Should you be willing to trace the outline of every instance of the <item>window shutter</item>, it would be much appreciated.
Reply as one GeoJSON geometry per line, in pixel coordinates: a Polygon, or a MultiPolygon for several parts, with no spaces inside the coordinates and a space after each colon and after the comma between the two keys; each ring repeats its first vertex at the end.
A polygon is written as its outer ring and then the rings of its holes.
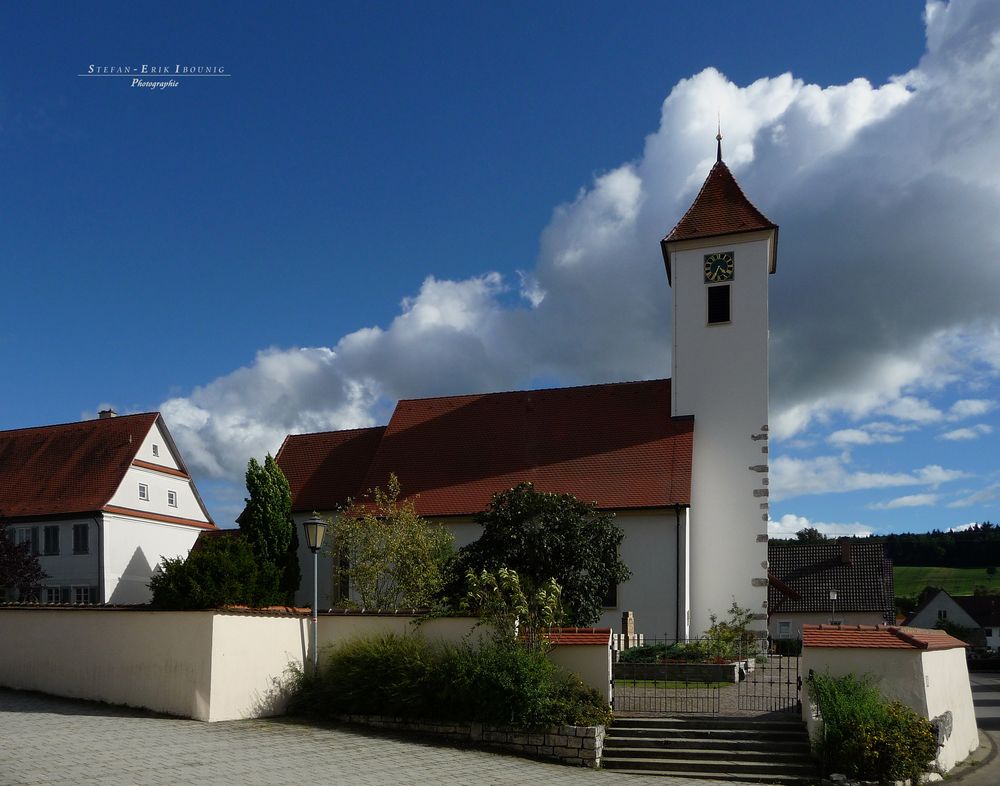
{"type": "Polygon", "coordinates": [[[71,603],[71,587],[67,586],[60,587],[61,601],[63,603],[71,603]]]}
{"type": "Polygon", "coordinates": [[[89,602],[92,604],[96,604],[100,602],[98,594],[98,586],[90,586],[90,595],[89,602]]]}
{"type": "Polygon", "coordinates": [[[31,553],[36,556],[39,555],[39,536],[38,527],[31,527],[31,553]]]}

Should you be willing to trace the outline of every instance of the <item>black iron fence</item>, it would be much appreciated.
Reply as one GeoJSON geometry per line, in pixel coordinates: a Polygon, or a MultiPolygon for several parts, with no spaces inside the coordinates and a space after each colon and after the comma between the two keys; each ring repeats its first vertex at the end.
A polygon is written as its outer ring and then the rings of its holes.
{"type": "Polygon", "coordinates": [[[685,641],[645,638],[640,646],[615,650],[613,666],[614,708],[617,714],[661,715],[680,713],[752,715],[798,712],[800,686],[799,657],[775,654],[766,638],[745,635],[726,641],[711,639],[693,639],[685,641]]]}

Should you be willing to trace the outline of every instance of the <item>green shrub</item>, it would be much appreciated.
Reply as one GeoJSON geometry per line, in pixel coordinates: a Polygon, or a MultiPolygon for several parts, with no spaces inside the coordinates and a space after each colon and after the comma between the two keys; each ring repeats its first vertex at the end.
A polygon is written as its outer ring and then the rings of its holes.
{"type": "Polygon", "coordinates": [[[822,737],[813,742],[828,772],[841,772],[853,778],[883,782],[918,778],[935,758],[937,751],[936,739],[931,723],[900,702],[885,702],[870,676],[859,678],[852,674],[840,677],[812,674],[809,679],[810,696],[819,707],[824,723],[822,737]]]}
{"type": "Polygon", "coordinates": [[[542,654],[519,646],[483,641],[479,646],[431,643],[418,636],[389,635],[351,641],[331,651],[318,678],[304,677],[290,703],[289,712],[320,717],[348,714],[387,715],[417,719],[473,721],[530,728],[565,724],[590,725],[610,723],[610,710],[596,691],[584,685],[578,676],[561,671],[542,654]]]}
{"type": "Polygon", "coordinates": [[[152,605],[157,608],[175,610],[193,610],[235,605],[255,607],[283,604],[285,599],[280,586],[281,572],[273,565],[259,562],[250,544],[238,535],[213,536],[199,544],[185,558],[165,559],[161,569],[153,575],[149,583],[152,594],[152,605]]]}

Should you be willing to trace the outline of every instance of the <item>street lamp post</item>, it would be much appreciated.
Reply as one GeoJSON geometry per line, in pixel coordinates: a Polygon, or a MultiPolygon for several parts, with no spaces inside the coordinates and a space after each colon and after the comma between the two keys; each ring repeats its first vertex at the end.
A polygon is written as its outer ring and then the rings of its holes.
{"type": "Polygon", "coordinates": [[[314,516],[303,523],[308,546],[312,552],[314,559],[313,571],[314,577],[314,587],[312,609],[313,670],[314,676],[318,674],[318,553],[322,545],[327,524],[324,520],[314,516]]]}
{"type": "Polygon", "coordinates": [[[829,594],[829,598],[831,602],[831,624],[835,624],[836,617],[835,610],[836,602],[838,598],[838,591],[835,589],[830,589],[829,594]]]}

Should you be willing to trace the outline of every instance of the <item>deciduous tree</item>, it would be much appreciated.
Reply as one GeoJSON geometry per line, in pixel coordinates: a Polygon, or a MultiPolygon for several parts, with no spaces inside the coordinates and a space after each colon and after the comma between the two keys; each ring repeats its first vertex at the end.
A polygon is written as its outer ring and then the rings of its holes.
{"type": "Polygon", "coordinates": [[[37,556],[32,554],[29,543],[15,544],[10,528],[0,519],[0,588],[13,587],[22,599],[36,598],[41,581],[48,576],[41,568],[37,556]]]}
{"type": "Polygon", "coordinates": [[[444,582],[446,565],[454,553],[453,538],[447,530],[420,517],[411,502],[400,500],[401,490],[398,478],[391,474],[387,488],[373,488],[368,499],[350,503],[346,511],[331,520],[332,550],[335,561],[335,573],[338,578],[346,574],[362,606],[368,608],[416,608],[429,606],[438,594],[444,582]]]}
{"type": "Polygon", "coordinates": [[[615,524],[613,514],[603,512],[571,495],[538,492],[531,483],[522,483],[514,488],[494,495],[488,508],[475,519],[484,528],[481,538],[460,550],[457,568],[463,578],[470,569],[478,575],[484,569],[495,571],[503,567],[516,571],[526,594],[531,595],[553,578],[561,588],[561,602],[570,625],[592,625],[602,614],[602,601],[610,590],[632,575],[618,554],[624,532],[615,524]]]}

